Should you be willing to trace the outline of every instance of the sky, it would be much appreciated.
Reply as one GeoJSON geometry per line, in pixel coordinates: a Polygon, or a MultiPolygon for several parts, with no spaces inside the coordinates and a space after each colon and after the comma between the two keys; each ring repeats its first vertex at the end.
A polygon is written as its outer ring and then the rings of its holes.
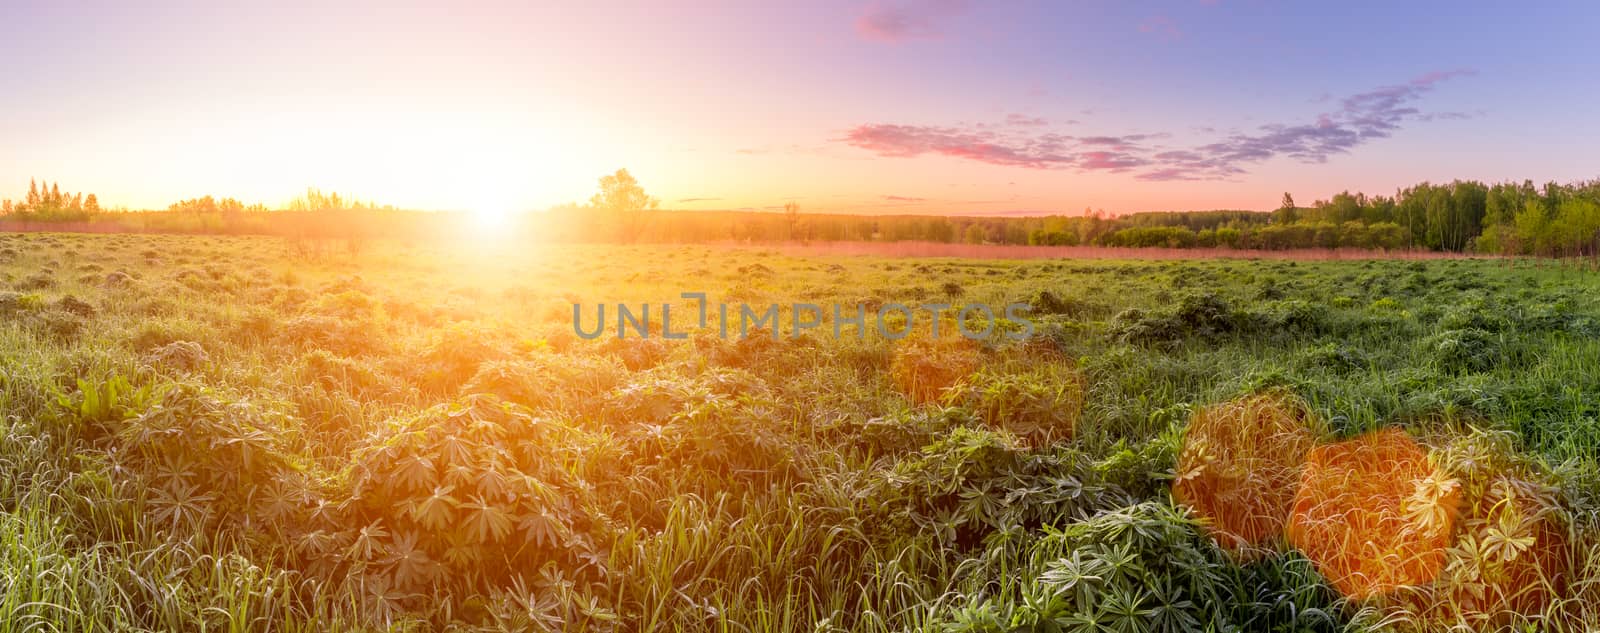
{"type": "Polygon", "coordinates": [[[60,182],[64,190],[94,192],[107,207],[162,208],[180,199],[214,194],[277,207],[311,186],[407,208],[490,211],[534,209],[587,200],[601,175],[626,167],[666,209],[773,209],[793,200],[806,212],[1019,214],[1275,208],[1286,191],[1303,205],[1343,190],[1388,193],[1417,182],[1457,179],[1567,181],[1599,177],[1600,2],[1387,2],[887,0],[780,3],[727,2],[339,3],[0,2],[0,197],[21,198],[31,177],[60,182]]]}

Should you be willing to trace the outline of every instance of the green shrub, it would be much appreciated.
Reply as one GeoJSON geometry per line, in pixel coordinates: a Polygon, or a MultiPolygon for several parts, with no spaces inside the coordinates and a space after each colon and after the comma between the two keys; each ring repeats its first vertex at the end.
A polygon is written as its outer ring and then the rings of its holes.
{"type": "Polygon", "coordinates": [[[1370,364],[1370,360],[1366,354],[1359,349],[1339,343],[1331,342],[1306,348],[1299,352],[1296,359],[1297,366],[1304,370],[1321,370],[1342,373],[1367,368],[1370,364]]]}
{"type": "Polygon", "coordinates": [[[1077,319],[1101,316],[1109,310],[1104,304],[1069,295],[1058,294],[1049,290],[1042,290],[1037,293],[1027,302],[1031,307],[1030,316],[1035,315],[1040,316],[1059,315],[1077,319]]]}
{"type": "Polygon", "coordinates": [[[556,560],[566,569],[579,569],[599,554],[591,530],[601,530],[606,520],[595,513],[594,489],[564,465],[588,442],[577,429],[536,419],[524,410],[489,397],[474,396],[457,403],[436,406],[412,418],[396,421],[355,451],[348,491],[337,514],[311,521],[309,528],[334,531],[360,526],[352,548],[335,540],[301,539],[301,551],[334,566],[380,579],[403,595],[414,595],[402,604],[415,607],[425,591],[439,582],[485,590],[494,585],[504,586],[516,574],[556,560]]]}
{"type": "Polygon", "coordinates": [[[0,316],[9,316],[23,309],[23,297],[20,293],[9,291],[0,291],[0,316]]]}
{"type": "Polygon", "coordinates": [[[54,309],[32,312],[27,322],[33,330],[45,338],[59,342],[71,342],[76,340],[85,328],[87,322],[81,317],[72,313],[54,309]]]}
{"type": "Polygon", "coordinates": [[[94,306],[72,295],[66,295],[57,300],[54,307],[59,310],[86,319],[92,318],[98,313],[94,306]]]}
{"type": "Polygon", "coordinates": [[[1425,339],[1420,343],[1436,364],[1447,371],[1456,372],[1482,372],[1493,368],[1501,361],[1503,352],[1500,338],[1483,330],[1471,328],[1440,332],[1425,339]]]}
{"type": "Polygon", "coordinates": [[[493,394],[508,402],[516,403],[537,410],[550,410],[576,414],[594,411],[594,405],[626,380],[628,372],[620,362],[606,356],[540,354],[528,360],[496,360],[483,363],[461,389],[462,394],[493,394]]]}
{"type": "Polygon", "coordinates": [[[57,283],[54,277],[49,272],[41,271],[29,275],[13,285],[16,289],[23,292],[46,290],[56,287],[57,283]]]}
{"type": "Polygon", "coordinates": [[[278,340],[303,350],[321,348],[348,355],[370,353],[383,347],[380,331],[376,331],[365,323],[347,321],[336,317],[308,314],[302,314],[286,320],[277,333],[278,340]]]}
{"type": "Polygon", "coordinates": [[[1072,437],[1084,404],[1085,386],[1082,376],[1068,364],[1046,362],[1029,369],[985,367],[963,378],[943,396],[945,402],[963,404],[974,410],[985,423],[1001,428],[1036,445],[1046,445],[1072,437]]]}
{"type": "Polygon", "coordinates": [[[1051,531],[1031,545],[1017,572],[1023,579],[1007,583],[1015,586],[1009,598],[988,598],[963,613],[952,614],[949,631],[1061,630],[1170,631],[1218,629],[1229,624],[1218,608],[1227,597],[1220,553],[1188,518],[1163,503],[1146,502],[1109,512],[1051,531]]]}
{"type": "Polygon", "coordinates": [[[210,360],[202,346],[198,343],[191,341],[175,341],[155,348],[146,356],[146,361],[151,365],[159,368],[176,370],[182,372],[194,371],[210,360]]]}

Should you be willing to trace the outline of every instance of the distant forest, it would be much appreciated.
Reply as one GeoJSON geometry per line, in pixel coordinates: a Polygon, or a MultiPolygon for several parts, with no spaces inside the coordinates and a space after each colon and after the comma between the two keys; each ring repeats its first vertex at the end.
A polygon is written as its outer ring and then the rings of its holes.
{"type": "MultiPolygon", "coordinates": [[[[1420,183],[1389,196],[1345,192],[1301,207],[1286,193],[1275,211],[1239,210],[1144,212],[1118,216],[1087,210],[1080,214],[1036,217],[888,216],[807,213],[791,202],[782,213],[662,210],[625,169],[601,179],[600,190],[589,203],[530,214],[515,229],[526,239],[557,242],[688,243],[723,242],[902,241],[1020,245],[1260,249],[1336,248],[1444,251],[1558,257],[1600,257],[1600,179],[1564,184],[1453,182],[1445,184],[1420,183]]],[[[463,215],[402,210],[312,190],[279,210],[210,196],[176,202],[164,211],[102,210],[94,194],[62,193],[58,185],[33,183],[22,201],[0,200],[0,228],[49,228],[48,223],[71,223],[61,230],[115,230],[190,233],[258,234],[362,240],[383,237],[420,238],[456,230],[463,215]]]]}

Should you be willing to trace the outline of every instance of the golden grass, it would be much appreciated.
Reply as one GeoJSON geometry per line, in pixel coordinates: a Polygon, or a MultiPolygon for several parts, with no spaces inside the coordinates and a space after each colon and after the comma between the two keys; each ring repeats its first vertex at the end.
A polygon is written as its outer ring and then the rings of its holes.
{"type": "Polygon", "coordinates": [[[1297,402],[1278,395],[1258,395],[1214,405],[1197,411],[1190,420],[1172,489],[1174,499],[1194,510],[1218,544],[1240,558],[1253,558],[1267,551],[1271,543],[1283,534],[1306,456],[1316,443],[1309,413],[1297,402]]]}
{"type": "Polygon", "coordinates": [[[1444,569],[1461,502],[1460,483],[1430,464],[1427,451],[1402,430],[1390,428],[1349,440],[1317,447],[1308,454],[1288,527],[1288,538],[1338,590],[1350,598],[1365,599],[1432,583],[1444,569]]]}

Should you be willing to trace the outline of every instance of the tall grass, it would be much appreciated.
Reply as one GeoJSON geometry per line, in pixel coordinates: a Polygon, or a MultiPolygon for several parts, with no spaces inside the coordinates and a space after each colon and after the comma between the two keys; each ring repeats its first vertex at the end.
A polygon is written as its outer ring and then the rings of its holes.
{"type": "Polygon", "coordinates": [[[307,259],[273,238],[0,234],[0,629],[11,630],[219,630],[1134,631],[1593,628],[1600,581],[1600,453],[1596,452],[1600,315],[1593,278],[1567,270],[1511,268],[1486,260],[988,260],[692,247],[555,247],[494,253],[381,242],[355,256],[307,259]],[[1295,454],[1382,429],[1406,435],[1462,496],[1440,572],[1365,595],[1342,595],[1321,552],[1275,536],[1283,519],[1248,520],[1249,558],[1218,536],[1223,508],[1192,496],[1269,482],[1273,509],[1298,485],[1299,460],[1262,455],[1273,444],[1221,423],[1240,402],[1288,402],[1314,426],[1275,425],[1295,454]],[[683,339],[582,340],[571,333],[571,303],[672,302],[675,315],[694,313],[686,291],[706,291],[712,303],[1030,302],[1036,335],[958,343],[833,334],[827,326],[796,338],[723,340],[713,326],[683,339]],[[1177,494],[1198,455],[1270,465],[1177,494]],[[1227,450],[1195,451],[1203,436],[1227,450]]]}

